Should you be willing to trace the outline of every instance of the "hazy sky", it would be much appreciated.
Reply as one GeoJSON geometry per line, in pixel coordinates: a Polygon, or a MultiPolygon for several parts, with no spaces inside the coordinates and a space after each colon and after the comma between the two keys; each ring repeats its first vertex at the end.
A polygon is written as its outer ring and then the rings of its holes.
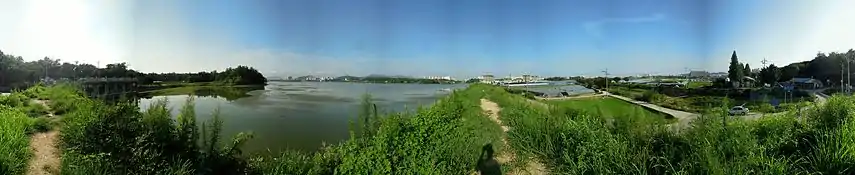
{"type": "Polygon", "coordinates": [[[433,75],[471,76],[489,72],[500,75],[527,73],[543,75],[598,75],[606,68],[614,74],[678,73],[687,68],[697,70],[726,71],[731,52],[736,49],[740,59],[759,69],[763,57],[779,65],[813,58],[817,52],[845,51],[855,46],[855,11],[846,8],[855,6],[855,1],[847,0],[669,0],[541,0],[339,0],[195,0],[147,0],[133,1],[111,0],[0,0],[0,50],[32,60],[48,57],[94,64],[126,62],[133,68],[145,72],[191,72],[215,70],[242,64],[256,67],[269,76],[312,74],[329,75],[366,75],[371,73],[420,76],[433,75]]]}

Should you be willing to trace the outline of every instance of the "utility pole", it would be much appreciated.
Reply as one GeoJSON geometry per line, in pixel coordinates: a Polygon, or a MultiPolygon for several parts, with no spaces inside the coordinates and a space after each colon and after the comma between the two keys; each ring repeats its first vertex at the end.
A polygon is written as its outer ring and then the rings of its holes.
{"type": "Polygon", "coordinates": [[[607,68],[603,71],[602,71],[605,75],[605,87],[606,91],[608,91],[608,87],[609,81],[608,77],[609,73],[608,74],[608,70],[607,68]]]}
{"type": "Polygon", "coordinates": [[[768,60],[764,57],[763,61],[762,59],[761,62],[763,64],[763,68],[766,68],[766,64],[768,63],[768,60]]]}
{"type": "Polygon", "coordinates": [[[847,73],[846,71],[847,83],[846,92],[848,95],[851,91],[851,83],[850,68],[851,60],[848,58],[844,58],[846,63],[847,73]]]}

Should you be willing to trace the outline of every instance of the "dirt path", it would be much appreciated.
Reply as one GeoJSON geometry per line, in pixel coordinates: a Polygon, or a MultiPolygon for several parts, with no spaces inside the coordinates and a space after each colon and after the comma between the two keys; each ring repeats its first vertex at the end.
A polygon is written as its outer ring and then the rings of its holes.
{"type": "Polygon", "coordinates": [[[59,168],[60,164],[59,153],[56,148],[56,141],[59,135],[58,131],[54,130],[49,132],[39,133],[34,134],[31,138],[30,146],[34,154],[29,163],[29,168],[26,175],[46,175],[59,174],[59,168]]]}
{"type": "MultiPolygon", "coordinates": [[[[509,144],[505,135],[509,129],[501,120],[498,115],[501,109],[498,104],[495,103],[486,99],[481,99],[481,107],[483,111],[487,114],[490,119],[499,124],[503,132],[502,140],[504,148],[509,148],[509,144]]],[[[516,169],[504,174],[511,174],[513,175],[522,174],[539,175],[546,174],[546,170],[545,166],[534,160],[530,159],[529,161],[524,169],[516,169]]],[[[504,152],[499,153],[496,159],[499,163],[503,165],[512,162],[516,158],[513,152],[506,149],[504,152]]]]}
{"type": "MultiPolygon", "coordinates": [[[[34,154],[30,160],[27,175],[52,175],[59,174],[60,160],[59,152],[57,148],[57,142],[59,135],[59,130],[51,130],[51,131],[33,134],[30,141],[30,147],[34,154]]],[[[53,118],[54,114],[49,105],[47,105],[47,101],[39,100],[34,101],[45,106],[49,112],[48,116],[53,118]]]]}

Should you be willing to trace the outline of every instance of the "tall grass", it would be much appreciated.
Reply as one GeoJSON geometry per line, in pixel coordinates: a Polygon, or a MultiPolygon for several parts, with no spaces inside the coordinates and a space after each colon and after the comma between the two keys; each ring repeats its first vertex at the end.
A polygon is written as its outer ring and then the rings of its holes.
{"type": "Polygon", "coordinates": [[[597,114],[554,105],[550,108],[536,107],[519,96],[507,93],[497,88],[486,87],[490,92],[489,98],[499,103],[502,108],[501,118],[513,128],[509,133],[511,145],[522,154],[534,155],[548,165],[553,173],[560,174],[815,174],[855,174],[855,120],[855,97],[833,97],[826,104],[799,114],[795,112],[750,121],[729,117],[724,112],[725,108],[716,108],[709,114],[695,120],[691,127],[681,132],[671,132],[653,118],[636,115],[623,115],[607,117],[597,114]]]}
{"type": "Polygon", "coordinates": [[[0,105],[0,174],[23,174],[26,168],[28,161],[32,154],[29,148],[29,138],[28,133],[32,124],[32,120],[24,113],[21,110],[15,109],[5,105],[0,105]]]}
{"type": "MultiPolygon", "coordinates": [[[[855,97],[834,96],[825,104],[799,113],[793,112],[749,121],[725,116],[725,108],[716,108],[693,122],[692,127],[673,133],[661,117],[651,116],[640,110],[618,113],[606,112],[609,108],[582,111],[572,106],[558,104],[542,105],[519,95],[511,94],[500,88],[484,85],[472,85],[464,90],[458,90],[429,107],[420,108],[414,112],[379,114],[368,96],[352,126],[351,137],[341,144],[328,145],[316,152],[287,151],[273,156],[245,156],[239,148],[252,134],[239,134],[230,140],[221,140],[220,134],[222,123],[216,110],[212,120],[197,126],[192,98],[186,102],[179,115],[173,116],[165,101],[157,101],[144,112],[139,112],[137,104],[109,104],[83,98],[70,87],[53,87],[32,91],[33,97],[68,104],[62,127],[62,173],[67,174],[468,174],[473,173],[484,145],[502,145],[500,127],[481,112],[479,99],[487,98],[501,105],[500,119],[511,128],[507,135],[516,157],[544,163],[555,174],[854,174],[855,163],[855,97]]],[[[0,155],[0,174],[22,174],[28,154],[26,134],[33,123],[21,109],[1,111],[0,151],[15,153],[0,155]]],[[[495,153],[509,148],[497,146],[495,153]]]]}
{"type": "Polygon", "coordinates": [[[257,160],[253,164],[267,174],[435,174],[467,174],[473,171],[477,163],[483,146],[487,144],[499,145],[501,133],[500,127],[484,115],[480,108],[480,98],[485,94],[477,89],[468,89],[461,91],[457,91],[428,108],[421,108],[411,113],[399,113],[382,116],[376,113],[373,104],[367,100],[363,102],[363,112],[358,119],[350,139],[338,145],[329,146],[314,154],[291,152],[286,152],[278,156],[263,158],[267,161],[257,160]]]}
{"type": "Polygon", "coordinates": [[[144,112],[139,112],[137,104],[121,103],[109,104],[85,98],[72,86],[53,86],[24,91],[33,97],[50,100],[53,108],[64,112],[61,128],[62,174],[450,174],[465,174],[473,171],[479,159],[482,148],[485,144],[500,145],[501,129],[481,112],[479,99],[485,94],[473,89],[455,92],[437,102],[433,106],[419,109],[415,112],[380,114],[366,95],[362,111],[354,122],[350,139],[340,144],[326,146],[318,152],[311,153],[288,151],[276,156],[243,156],[239,148],[246,140],[251,138],[252,134],[241,134],[224,144],[220,136],[222,123],[216,110],[212,121],[206,122],[197,128],[192,98],[186,102],[179,115],[173,117],[164,100],[156,101],[144,112]]]}
{"type": "Polygon", "coordinates": [[[51,87],[35,87],[24,92],[30,96],[51,101],[52,109],[64,112],[61,129],[62,169],[63,174],[236,174],[249,173],[248,165],[240,155],[239,147],[252,136],[248,134],[240,134],[228,143],[221,143],[219,132],[222,123],[217,114],[210,123],[203,123],[201,128],[197,128],[192,99],[187,102],[180,115],[173,117],[166,106],[166,101],[158,101],[144,112],[140,112],[137,104],[129,103],[106,104],[102,102],[85,98],[74,86],[55,86],[51,87]]]}

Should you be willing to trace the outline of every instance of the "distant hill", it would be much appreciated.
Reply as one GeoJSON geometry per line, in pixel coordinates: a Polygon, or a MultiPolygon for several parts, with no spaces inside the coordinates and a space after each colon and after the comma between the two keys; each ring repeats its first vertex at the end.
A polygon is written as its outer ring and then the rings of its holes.
{"type": "Polygon", "coordinates": [[[335,81],[350,81],[361,80],[362,78],[363,77],[349,76],[339,76],[341,77],[337,77],[332,80],[335,81]]]}

